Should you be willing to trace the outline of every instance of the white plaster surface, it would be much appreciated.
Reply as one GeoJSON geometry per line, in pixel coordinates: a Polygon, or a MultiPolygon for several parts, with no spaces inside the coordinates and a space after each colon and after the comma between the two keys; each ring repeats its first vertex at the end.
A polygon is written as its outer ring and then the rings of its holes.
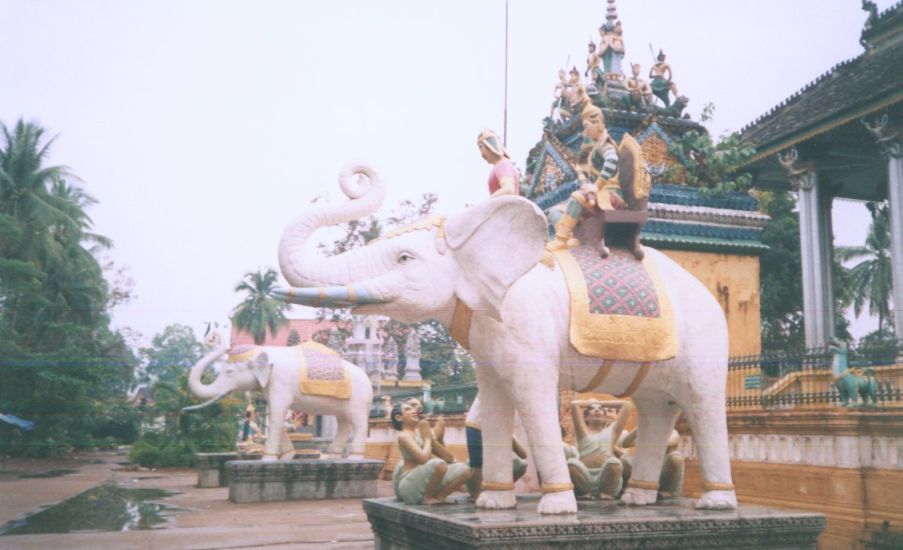
{"type": "MultiPolygon", "coordinates": [[[[867,468],[898,470],[903,470],[903,434],[894,437],[865,435],[856,436],[770,434],[730,434],[728,442],[728,447],[731,460],[848,468],[852,469],[867,468]]],[[[679,449],[686,457],[696,459],[697,455],[692,436],[686,435],[681,437],[679,449]]]]}

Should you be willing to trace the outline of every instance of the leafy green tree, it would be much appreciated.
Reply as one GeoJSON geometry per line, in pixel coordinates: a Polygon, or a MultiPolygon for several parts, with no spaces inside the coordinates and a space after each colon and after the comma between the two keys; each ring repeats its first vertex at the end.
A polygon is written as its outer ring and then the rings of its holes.
{"type": "Polygon", "coordinates": [[[289,334],[287,340],[287,346],[296,346],[301,343],[301,339],[299,334],[296,329],[292,329],[289,334]]]}
{"type": "Polygon", "coordinates": [[[236,285],[235,292],[246,292],[246,298],[232,311],[232,320],[237,330],[250,333],[258,345],[262,344],[266,339],[267,328],[273,335],[282,326],[289,322],[284,313],[290,305],[272,298],[269,293],[276,285],[278,276],[275,270],[267,267],[266,271],[247,272],[242,281],[236,285]]]}
{"type": "Polygon", "coordinates": [[[890,306],[892,296],[892,268],[890,254],[889,209],[887,204],[869,203],[872,220],[865,244],[861,246],[839,247],[835,253],[838,260],[842,262],[860,261],[849,270],[850,289],[855,316],[859,317],[867,303],[870,315],[877,315],[879,320],[878,334],[890,333],[894,322],[890,306]]]}
{"type": "MultiPolygon", "coordinates": [[[[134,445],[130,453],[131,460],[148,467],[194,466],[194,453],[234,450],[242,406],[241,396],[230,396],[202,409],[182,413],[182,409],[197,402],[190,392],[188,382],[190,367],[204,354],[203,345],[197,339],[192,329],[182,325],[175,324],[167,327],[153,338],[151,347],[140,350],[144,361],[144,376],[152,384],[155,403],[146,413],[144,434],[134,445]]],[[[209,383],[214,374],[206,372],[203,381],[209,383]]]]}
{"type": "Polygon", "coordinates": [[[417,325],[415,329],[420,337],[421,349],[421,370],[423,378],[440,385],[445,384],[457,384],[475,381],[475,373],[472,358],[448,334],[442,325],[436,321],[426,321],[417,325]]]}
{"type": "Polygon", "coordinates": [[[772,218],[762,233],[762,242],[770,247],[760,256],[760,305],[763,347],[796,348],[804,346],[802,290],[799,220],[795,209],[795,201],[789,192],[759,192],[760,207],[772,218]]]}
{"type": "Polygon", "coordinates": [[[188,371],[200,358],[204,352],[203,345],[198,340],[192,328],[181,324],[173,324],[164,328],[162,332],[154,336],[149,347],[141,348],[139,352],[142,363],[137,379],[137,383],[152,385],[157,382],[172,383],[182,374],[188,371]]]}
{"type": "MultiPolygon", "coordinates": [[[[691,130],[673,140],[668,150],[681,161],[683,169],[676,167],[669,168],[664,175],[665,180],[675,181],[682,177],[689,185],[716,192],[746,191],[752,185],[753,179],[751,173],[739,170],[755,155],[755,146],[741,142],[738,132],[721,136],[715,141],[708,132],[699,132],[691,130]]],[[[710,103],[705,105],[700,119],[704,122],[709,121],[715,107],[710,103]]]]}
{"type": "MultiPolygon", "coordinates": [[[[762,233],[762,242],[770,248],[760,256],[760,306],[763,348],[776,349],[799,349],[805,346],[803,319],[802,277],[799,218],[795,208],[795,201],[791,193],[758,191],[756,195],[761,209],[770,216],[771,220],[762,233]]],[[[833,267],[834,286],[835,334],[842,339],[850,340],[849,322],[843,314],[851,303],[850,280],[849,274],[840,261],[835,260],[833,267]]]]}
{"type": "Polygon", "coordinates": [[[97,438],[111,434],[110,412],[121,412],[137,361],[122,335],[109,327],[109,309],[115,302],[127,299],[127,294],[114,299],[96,254],[112,246],[110,240],[93,232],[87,209],[96,202],[86,191],[68,182],[78,180],[62,166],[46,166],[52,140],[47,140],[41,127],[19,120],[12,128],[0,123],[0,353],[3,382],[0,386],[0,401],[5,411],[36,422],[34,432],[13,434],[12,453],[42,455],[64,452],[71,447],[93,447],[97,438]]]}

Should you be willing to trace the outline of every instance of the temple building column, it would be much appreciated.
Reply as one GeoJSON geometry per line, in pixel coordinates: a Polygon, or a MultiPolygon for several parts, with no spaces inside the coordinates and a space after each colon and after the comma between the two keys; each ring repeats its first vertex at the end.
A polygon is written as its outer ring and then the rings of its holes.
{"type": "Polygon", "coordinates": [[[893,302],[892,307],[894,315],[895,337],[903,340],[903,144],[901,144],[900,127],[893,127],[886,113],[875,118],[874,122],[862,121],[866,128],[875,136],[880,153],[888,162],[889,225],[891,241],[890,257],[892,265],[893,302]]]}
{"type": "Polygon", "coordinates": [[[825,306],[822,313],[826,346],[835,335],[835,322],[833,278],[834,250],[833,239],[834,241],[832,212],[834,197],[826,193],[819,193],[819,211],[820,217],[818,224],[822,231],[820,243],[822,248],[821,256],[824,260],[822,264],[821,279],[823,283],[824,302],[825,306]]]}
{"type": "Polygon", "coordinates": [[[807,348],[826,346],[834,332],[833,313],[833,289],[831,272],[832,262],[831,258],[832,244],[830,240],[830,196],[827,201],[822,198],[818,182],[818,174],[815,163],[811,161],[805,162],[799,161],[797,149],[793,148],[778,157],[782,165],[787,169],[791,184],[798,194],[798,207],[799,215],[805,339],[807,348]]]}

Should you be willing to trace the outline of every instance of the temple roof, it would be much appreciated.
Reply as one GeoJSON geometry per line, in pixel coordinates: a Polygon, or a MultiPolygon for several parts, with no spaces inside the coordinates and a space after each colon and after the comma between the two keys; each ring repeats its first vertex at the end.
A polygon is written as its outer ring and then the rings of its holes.
{"type": "Polygon", "coordinates": [[[741,139],[755,145],[758,150],[753,162],[867,115],[903,101],[903,1],[880,14],[872,13],[863,29],[861,41],[866,49],[861,55],[838,64],[740,131],[741,139]]]}

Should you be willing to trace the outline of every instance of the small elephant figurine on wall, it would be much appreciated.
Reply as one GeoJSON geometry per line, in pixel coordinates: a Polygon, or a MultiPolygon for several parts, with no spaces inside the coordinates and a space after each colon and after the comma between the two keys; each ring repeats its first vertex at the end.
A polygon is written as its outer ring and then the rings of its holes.
{"type": "Polygon", "coordinates": [[[871,398],[871,406],[877,406],[878,402],[877,397],[877,382],[874,368],[869,368],[863,369],[858,367],[845,369],[834,382],[840,393],[840,398],[843,406],[848,407],[852,407],[857,405],[857,401],[861,398],[863,407],[868,405],[871,398]]]}

